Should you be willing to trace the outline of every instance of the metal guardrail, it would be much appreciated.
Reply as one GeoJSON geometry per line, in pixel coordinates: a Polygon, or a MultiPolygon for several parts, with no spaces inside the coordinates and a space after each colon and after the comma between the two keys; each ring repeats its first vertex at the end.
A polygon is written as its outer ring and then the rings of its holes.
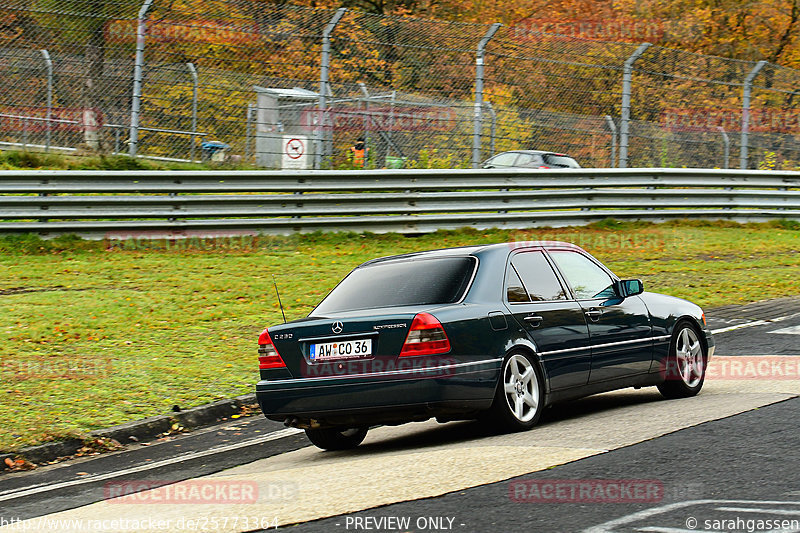
{"type": "Polygon", "coordinates": [[[275,171],[0,171],[0,233],[35,232],[46,236],[73,233],[92,238],[103,237],[209,235],[252,233],[284,234],[313,231],[358,231],[415,233],[463,227],[527,228],[539,225],[556,226],[585,224],[602,218],[661,220],[687,217],[754,221],[779,218],[800,219],[800,172],[704,170],[690,169],[603,169],[547,170],[494,169],[484,170],[275,171]]]}

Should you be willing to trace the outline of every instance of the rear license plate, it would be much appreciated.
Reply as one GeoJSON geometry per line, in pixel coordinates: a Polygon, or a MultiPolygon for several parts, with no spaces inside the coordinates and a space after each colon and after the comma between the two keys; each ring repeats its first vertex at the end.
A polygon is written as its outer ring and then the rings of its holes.
{"type": "Polygon", "coordinates": [[[372,339],[359,339],[325,343],[310,344],[309,349],[309,358],[312,362],[319,361],[324,361],[367,358],[372,356],[372,339]]]}

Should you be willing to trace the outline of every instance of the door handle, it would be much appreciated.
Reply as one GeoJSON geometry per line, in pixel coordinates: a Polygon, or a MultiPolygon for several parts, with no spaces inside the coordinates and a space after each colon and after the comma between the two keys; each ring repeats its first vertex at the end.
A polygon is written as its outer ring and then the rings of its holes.
{"type": "Polygon", "coordinates": [[[525,319],[523,320],[530,324],[534,327],[538,327],[542,322],[544,318],[538,315],[529,315],[523,318],[525,319]]]}
{"type": "Polygon", "coordinates": [[[597,321],[602,315],[602,311],[599,310],[595,308],[590,308],[589,310],[585,311],[585,315],[589,317],[591,321],[597,321]]]}

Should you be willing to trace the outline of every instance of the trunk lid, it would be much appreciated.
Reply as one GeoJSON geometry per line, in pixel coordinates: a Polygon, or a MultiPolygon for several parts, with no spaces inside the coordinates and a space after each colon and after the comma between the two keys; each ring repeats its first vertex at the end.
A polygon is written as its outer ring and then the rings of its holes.
{"type": "Polygon", "coordinates": [[[362,310],[338,313],[333,317],[321,317],[307,318],[271,327],[268,331],[292,378],[308,378],[347,375],[351,376],[381,372],[397,368],[397,361],[415,316],[420,312],[429,311],[439,306],[433,306],[428,309],[416,307],[408,307],[362,310]]]}

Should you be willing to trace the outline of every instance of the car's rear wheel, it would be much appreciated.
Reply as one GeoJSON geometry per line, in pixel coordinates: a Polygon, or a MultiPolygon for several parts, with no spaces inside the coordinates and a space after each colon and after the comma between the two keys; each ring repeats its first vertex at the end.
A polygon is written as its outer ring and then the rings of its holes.
{"type": "Polygon", "coordinates": [[[670,349],[665,372],[665,381],[658,385],[658,389],[665,397],[670,399],[691,397],[698,394],[704,382],[707,362],[707,351],[701,339],[697,328],[687,321],[682,321],[677,324],[670,343],[670,349]]]}
{"type": "Polygon", "coordinates": [[[366,436],[368,431],[368,427],[360,427],[356,428],[330,428],[308,429],[305,430],[308,439],[316,446],[322,449],[331,451],[351,449],[356,447],[363,441],[366,436]]]}
{"type": "Polygon", "coordinates": [[[487,417],[489,421],[501,429],[509,431],[519,431],[529,429],[537,423],[543,410],[544,389],[540,372],[537,366],[525,352],[512,352],[504,361],[500,378],[493,403],[487,417]]]}

